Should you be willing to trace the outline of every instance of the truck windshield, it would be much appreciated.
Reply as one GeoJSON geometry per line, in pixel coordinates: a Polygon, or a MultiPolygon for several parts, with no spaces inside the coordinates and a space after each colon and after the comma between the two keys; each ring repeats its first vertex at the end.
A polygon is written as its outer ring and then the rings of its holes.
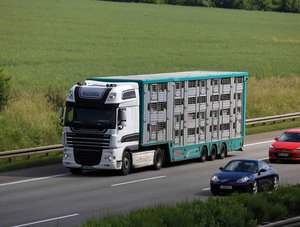
{"type": "Polygon", "coordinates": [[[66,111],[65,124],[67,126],[85,128],[111,129],[116,127],[116,109],[101,109],[91,108],[71,107],[67,107],[66,111]]]}

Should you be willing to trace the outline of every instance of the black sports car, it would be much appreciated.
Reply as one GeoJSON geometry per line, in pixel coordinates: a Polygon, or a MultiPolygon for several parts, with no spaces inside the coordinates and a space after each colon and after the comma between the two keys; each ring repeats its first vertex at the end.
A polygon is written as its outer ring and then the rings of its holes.
{"type": "Polygon", "coordinates": [[[269,189],[277,189],[279,184],[279,178],[277,170],[276,170],[263,161],[259,160],[251,160],[242,159],[238,160],[233,160],[228,163],[225,167],[220,167],[220,171],[212,176],[210,183],[210,187],[211,191],[214,195],[223,194],[227,194],[233,192],[249,192],[255,194],[259,191],[269,189]]]}

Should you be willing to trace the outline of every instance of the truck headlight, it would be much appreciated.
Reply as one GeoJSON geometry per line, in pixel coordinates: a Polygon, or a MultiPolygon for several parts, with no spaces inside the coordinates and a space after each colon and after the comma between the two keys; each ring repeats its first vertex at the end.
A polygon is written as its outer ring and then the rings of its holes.
{"type": "Polygon", "coordinates": [[[66,159],[71,158],[71,154],[69,153],[64,153],[64,154],[63,158],[66,159]]]}
{"type": "Polygon", "coordinates": [[[116,159],[116,157],[112,155],[106,155],[104,158],[107,160],[111,161],[116,159]]]}

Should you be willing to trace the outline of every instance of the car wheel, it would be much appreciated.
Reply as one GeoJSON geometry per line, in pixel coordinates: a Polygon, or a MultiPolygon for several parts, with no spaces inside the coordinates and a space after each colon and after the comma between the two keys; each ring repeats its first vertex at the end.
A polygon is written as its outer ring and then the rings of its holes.
{"type": "Polygon", "coordinates": [[[153,159],[154,165],[154,169],[157,170],[161,169],[161,168],[163,164],[163,150],[159,148],[158,147],[155,151],[154,156],[154,161],[153,159]]]}
{"type": "Polygon", "coordinates": [[[219,191],[213,190],[211,190],[211,193],[216,196],[220,194],[219,191]]]}
{"type": "Polygon", "coordinates": [[[271,163],[275,163],[276,161],[273,159],[269,158],[269,162],[271,163]]]}
{"type": "Polygon", "coordinates": [[[131,165],[131,159],[130,155],[128,151],[126,151],[123,153],[122,164],[121,173],[122,175],[126,175],[130,173],[132,163],[131,165]]]}
{"type": "Polygon", "coordinates": [[[69,168],[70,172],[75,175],[83,174],[82,173],[83,170],[80,168],[69,168]]]}
{"type": "Polygon", "coordinates": [[[272,188],[273,190],[277,190],[279,185],[279,178],[276,174],[273,178],[272,184],[272,188]]]}
{"type": "Polygon", "coordinates": [[[256,180],[253,182],[252,189],[252,194],[257,194],[258,190],[258,184],[256,180]]]}
{"type": "Polygon", "coordinates": [[[205,162],[207,158],[207,150],[206,146],[204,146],[201,151],[200,163],[201,162],[205,162]]]}

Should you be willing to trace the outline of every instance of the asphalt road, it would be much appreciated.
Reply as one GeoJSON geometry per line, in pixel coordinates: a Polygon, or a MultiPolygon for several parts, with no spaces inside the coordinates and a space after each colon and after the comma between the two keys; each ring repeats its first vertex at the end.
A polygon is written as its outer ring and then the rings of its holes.
{"type": "MultiPolygon", "coordinates": [[[[272,143],[273,138],[280,135],[280,131],[247,136],[243,152],[231,152],[227,158],[222,160],[208,161],[202,163],[193,161],[175,164],[157,171],[146,168],[137,170],[126,176],[122,176],[109,172],[93,172],[78,176],[71,175],[62,165],[54,165],[0,173],[0,226],[78,226],[85,222],[87,218],[93,217],[97,218],[110,213],[123,213],[133,209],[150,206],[163,203],[172,205],[179,201],[184,201],[198,199],[206,199],[210,196],[209,183],[211,175],[217,171],[220,166],[224,166],[229,160],[242,157],[260,159],[268,159],[268,146],[272,143]]],[[[280,184],[293,184],[300,183],[300,164],[284,163],[276,163],[271,165],[279,171],[280,184]]]]}

